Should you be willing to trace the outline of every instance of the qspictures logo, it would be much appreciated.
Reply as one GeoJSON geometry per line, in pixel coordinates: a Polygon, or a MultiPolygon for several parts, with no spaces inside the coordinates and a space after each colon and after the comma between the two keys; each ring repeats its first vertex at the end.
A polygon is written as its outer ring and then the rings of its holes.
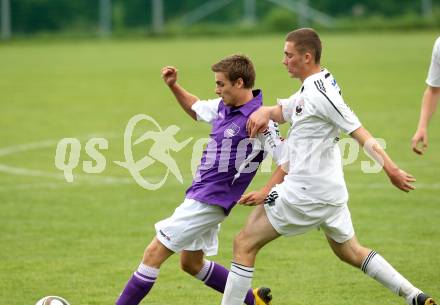
{"type": "MultiPolygon", "coordinates": [[[[147,190],[157,190],[166,182],[171,173],[179,183],[183,183],[183,178],[179,166],[172,156],[177,153],[193,142],[191,161],[191,169],[194,180],[200,179],[200,170],[206,170],[217,166],[219,171],[229,168],[231,153],[231,138],[238,135],[240,127],[234,124],[227,127],[224,132],[224,138],[221,143],[217,143],[211,138],[201,138],[194,141],[192,137],[180,141],[176,139],[181,128],[173,124],[163,129],[156,120],[147,114],[138,114],[129,119],[123,135],[123,148],[124,160],[112,162],[126,170],[138,185],[147,190]],[[149,169],[153,164],[161,164],[164,169],[159,177],[148,177],[149,169]],[[138,146],[146,141],[151,144],[144,155],[136,159],[134,151],[139,151],[138,146]],[[200,159],[203,149],[207,150],[204,158],[200,159]],[[216,154],[222,156],[217,162],[216,154]],[[150,128],[144,128],[147,124],[150,128]]],[[[347,157],[342,157],[342,165],[352,164],[358,158],[360,148],[356,141],[350,138],[345,138],[335,142],[333,138],[318,143],[314,140],[298,142],[294,139],[289,139],[284,142],[282,149],[287,158],[282,158],[293,164],[300,162],[308,166],[310,171],[321,171],[321,164],[326,164],[325,159],[334,157],[338,144],[344,156],[347,151],[347,157]],[[310,160],[298,160],[301,156],[290,153],[298,146],[313,152],[310,160]]],[[[55,156],[55,167],[62,172],[66,181],[70,183],[75,179],[73,170],[79,166],[81,147],[80,139],[75,138],[63,138],[57,144],[55,156]]],[[[85,173],[92,174],[99,174],[105,170],[107,163],[106,157],[100,152],[109,148],[109,141],[102,137],[95,137],[89,139],[85,145],[85,152],[93,161],[82,161],[82,168],[85,173]]],[[[243,170],[243,163],[245,169],[254,170],[258,169],[258,163],[248,160],[249,155],[237,153],[235,163],[236,172],[243,170]]],[[[381,171],[382,164],[372,159],[368,161],[361,161],[361,170],[365,173],[376,173],[381,171]]],[[[258,138],[252,139],[246,138],[241,140],[236,150],[248,151],[249,146],[254,147],[258,138]]],[[[270,173],[272,169],[272,159],[270,155],[260,166],[261,172],[270,173]]],[[[271,140],[264,143],[259,142],[257,146],[267,151],[271,151],[271,140]]],[[[383,139],[377,139],[384,148],[386,144],[383,139]]]]}

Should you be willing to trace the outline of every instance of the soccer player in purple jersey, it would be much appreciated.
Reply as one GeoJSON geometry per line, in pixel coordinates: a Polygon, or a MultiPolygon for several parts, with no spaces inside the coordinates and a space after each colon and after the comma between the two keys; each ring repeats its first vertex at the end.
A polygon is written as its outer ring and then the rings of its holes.
{"type": "MultiPolygon", "coordinates": [[[[207,122],[212,125],[209,141],[202,156],[201,163],[192,184],[186,193],[184,202],[178,206],[172,216],[155,224],[157,234],[146,249],[141,263],[128,282],[116,303],[118,305],[137,305],[148,294],[157,278],[161,266],[173,253],[180,253],[180,261],[182,269],[215,290],[223,293],[229,272],[226,268],[216,263],[204,259],[205,256],[216,255],[218,247],[218,233],[220,224],[229,213],[249,185],[266,152],[270,152],[276,161],[281,152],[281,143],[276,126],[272,121],[264,132],[259,134],[256,141],[250,140],[246,128],[246,123],[250,115],[262,105],[262,90],[253,90],[255,75],[253,64],[246,56],[234,55],[223,59],[211,67],[215,75],[216,93],[220,98],[202,101],[177,84],[177,69],[170,66],[162,68],[162,77],[185,112],[195,120],[207,122]]],[[[248,289],[244,302],[248,305],[259,305],[270,304],[271,296],[269,288],[248,289]]]]}

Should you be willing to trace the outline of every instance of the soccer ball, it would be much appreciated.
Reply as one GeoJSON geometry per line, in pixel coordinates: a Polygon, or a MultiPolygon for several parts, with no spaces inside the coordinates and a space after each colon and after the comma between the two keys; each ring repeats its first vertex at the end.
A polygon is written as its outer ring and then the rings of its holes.
{"type": "Polygon", "coordinates": [[[57,296],[47,296],[45,297],[44,297],[37,302],[36,305],[70,305],[64,298],[57,296]]]}

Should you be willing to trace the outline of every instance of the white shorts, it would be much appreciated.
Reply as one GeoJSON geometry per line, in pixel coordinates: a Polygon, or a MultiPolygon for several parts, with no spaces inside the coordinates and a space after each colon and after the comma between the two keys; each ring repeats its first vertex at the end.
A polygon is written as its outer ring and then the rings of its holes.
{"type": "Polygon", "coordinates": [[[176,208],[172,216],[156,223],[155,226],[158,240],[167,248],[177,253],[183,250],[193,251],[202,250],[206,256],[216,255],[218,250],[218,233],[220,229],[220,224],[226,216],[223,209],[218,206],[206,204],[200,202],[192,199],[185,199],[183,203],[176,208]]]}
{"type": "Polygon", "coordinates": [[[350,239],[354,236],[354,230],[349,209],[347,204],[341,205],[334,205],[323,203],[316,203],[304,205],[297,205],[288,203],[277,194],[271,193],[278,190],[273,189],[266,200],[264,207],[269,220],[271,224],[278,233],[282,235],[291,236],[302,234],[307,232],[315,228],[323,230],[330,238],[339,243],[342,243],[350,239]],[[268,198],[272,195],[272,198],[268,198]]]}

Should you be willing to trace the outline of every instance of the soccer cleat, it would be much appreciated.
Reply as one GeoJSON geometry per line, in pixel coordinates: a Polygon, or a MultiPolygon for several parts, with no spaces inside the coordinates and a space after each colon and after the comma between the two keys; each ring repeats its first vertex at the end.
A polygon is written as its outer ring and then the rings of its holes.
{"type": "Polygon", "coordinates": [[[414,296],[413,302],[412,300],[413,305],[437,305],[433,298],[429,296],[424,293],[419,293],[415,298],[414,296]]]}
{"type": "Polygon", "coordinates": [[[271,303],[272,298],[271,289],[266,287],[261,287],[253,289],[253,294],[255,298],[255,305],[270,305],[271,303]]]}

